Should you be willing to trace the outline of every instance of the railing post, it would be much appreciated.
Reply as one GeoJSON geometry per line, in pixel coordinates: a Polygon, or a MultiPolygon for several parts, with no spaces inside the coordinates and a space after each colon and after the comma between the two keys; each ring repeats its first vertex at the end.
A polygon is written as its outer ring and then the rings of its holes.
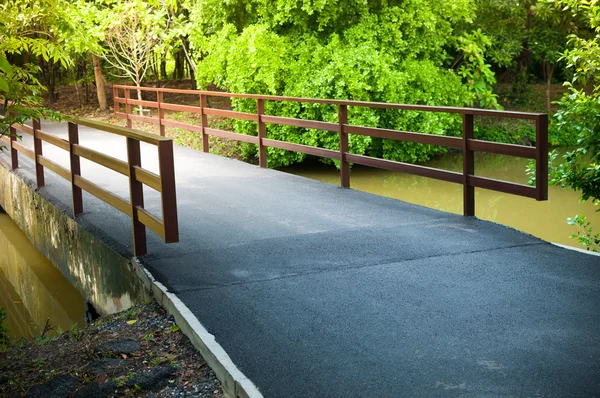
{"type": "Polygon", "coordinates": [[[113,95],[113,114],[117,115],[115,114],[118,112],[120,112],[120,106],[118,102],[117,103],[118,92],[118,88],[117,88],[113,85],[112,89],[113,95]]]}
{"type": "Polygon", "coordinates": [[[203,152],[208,153],[209,151],[209,141],[208,136],[205,132],[205,128],[206,128],[208,124],[207,120],[207,116],[204,111],[205,108],[208,107],[207,102],[207,96],[200,93],[201,120],[201,128],[202,150],[203,152]]]}
{"type": "Polygon", "coordinates": [[[144,208],[143,187],[142,183],[136,180],[134,166],[141,167],[141,159],[140,142],[133,138],[127,137],[127,147],[129,171],[130,200],[132,213],[131,217],[132,221],[133,249],[135,256],[142,256],[147,254],[146,233],[145,225],[139,221],[137,213],[137,207],[144,208]]]}
{"type": "Polygon", "coordinates": [[[536,119],[536,201],[548,200],[548,114],[538,115],[536,119]]]}
{"type": "Polygon", "coordinates": [[[178,222],[175,179],[173,145],[173,141],[162,141],[158,142],[158,150],[159,168],[161,183],[161,196],[162,212],[164,231],[164,237],[165,243],[169,243],[178,242],[178,222]]]}
{"type": "Polygon", "coordinates": [[[130,90],[128,89],[124,89],[125,100],[126,104],[125,106],[126,114],[127,126],[128,128],[132,128],[132,121],[130,117],[130,115],[132,112],[132,106],[129,102],[131,97],[130,96],[130,90]]]}
{"type": "Polygon", "coordinates": [[[34,158],[36,173],[36,182],[37,188],[41,188],[45,185],[44,172],[44,168],[39,162],[38,156],[42,156],[42,141],[38,137],[37,132],[41,129],[41,125],[39,119],[33,119],[32,122],[34,142],[34,158]]]}
{"type": "Polygon", "coordinates": [[[69,149],[70,157],[71,178],[72,194],[72,198],[73,218],[83,213],[82,192],[81,188],[76,185],[76,177],[81,175],[80,160],[79,156],[74,153],[74,145],[79,144],[78,135],[78,125],[69,121],[68,126],[69,149]]]}
{"type": "Polygon", "coordinates": [[[350,188],[350,171],[349,164],[346,160],[346,154],[349,150],[348,134],[344,130],[344,125],[348,124],[347,105],[340,104],[338,107],[339,131],[339,138],[340,160],[340,172],[341,186],[344,188],[350,188]]]}
{"type": "Polygon", "coordinates": [[[11,158],[11,167],[13,171],[17,169],[19,165],[18,158],[18,151],[13,146],[13,142],[15,142],[17,138],[17,133],[15,128],[11,127],[10,126],[9,131],[10,146],[11,158]]]}
{"type": "Polygon", "coordinates": [[[257,101],[257,115],[258,137],[258,145],[259,161],[259,165],[262,169],[267,167],[267,155],[266,148],[263,143],[263,138],[266,138],[266,126],[264,122],[262,122],[262,115],[264,115],[265,109],[265,103],[264,99],[259,98],[257,101]]]}
{"type": "Polygon", "coordinates": [[[161,104],[163,101],[163,92],[157,90],[156,95],[157,93],[157,107],[158,111],[159,127],[160,134],[161,136],[165,136],[165,127],[163,124],[164,115],[164,111],[161,106],[161,104]]]}
{"type": "Polygon", "coordinates": [[[463,212],[464,216],[475,216],[475,194],[474,187],[469,184],[469,175],[474,175],[474,152],[469,149],[469,139],[473,139],[474,125],[474,118],[473,114],[465,113],[463,116],[463,146],[462,150],[463,154],[463,212]]]}

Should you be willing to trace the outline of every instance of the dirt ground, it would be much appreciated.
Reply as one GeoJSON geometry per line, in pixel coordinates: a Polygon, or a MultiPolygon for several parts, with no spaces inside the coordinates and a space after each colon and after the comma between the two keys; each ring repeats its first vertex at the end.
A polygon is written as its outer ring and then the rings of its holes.
{"type": "Polygon", "coordinates": [[[46,398],[71,397],[203,397],[220,398],[224,397],[219,381],[198,352],[166,313],[155,302],[146,305],[134,307],[127,311],[97,320],[86,328],[72,330],[53,336],[51,331],[30,341],[23,340],[15,344],[7,351],[0,354],[0,397],[42,397],[46,398]]]}

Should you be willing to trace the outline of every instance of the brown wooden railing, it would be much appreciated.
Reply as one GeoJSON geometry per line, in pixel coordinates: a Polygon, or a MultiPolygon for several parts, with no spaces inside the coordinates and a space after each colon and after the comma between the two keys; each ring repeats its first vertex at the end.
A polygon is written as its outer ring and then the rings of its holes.
{"type": "Polygon", "coordinates": [[[258,145],[260,167],[267,167],[267,147],[271,147],[339,160],[341,187],[350,187],[350,163],[423,176],[463,185],[463,215],[475,216],[475,201],[474,188],[481,188],[533,198],[539,201],[548,199],[547,175],[548,171],[548,114],[515,112],[467,108],[445,107],[325,99],[301,98],[162,88],[155,88],[114,85],[113,89],[114,103],[114,115],[127,119],[127,126],[131,128],[133,120],[157,124],[161,135],[165,136],[165,127],[174,127],[200,133],[203,151],[208,152],[208,135],[217,136],[258,145]],[[455,172],[349,153],[348,133],[387,139],[450,147],[460,149],[463,154],[463,172],[455,172]],[[352,125],[348,124],[348,106],[449,113],[462,115],[462,137],[443,136],[352,125]],[[498,180],[474,175],[474,155],[475,151],[536,159],[536,187],[498,180]],[[524,119],[535,121],[536,147],[491,142],[474,139],[474,116],[524,119]],[[267,123],[323,130],[339,134],[339,151],[270,139],[266,135],[267,123]],[[265,114],[265,101],[295,102],[334,105],[338,106],[338,123],[273,116],[265,114]],[[253,121],[258,124],[257,137],[207,127],[207,115],[211,115],[253,121]],[[207,97],[221,97],[255,99],[257,103],[257,113],[249,113],[218,109],[208,107],[207,97]],[[188,112],[201,115],[200,126],[165,119],[165,110],[188,112]],[[199,106],[180,105],[164,102],[164,93],[188,94],[199,97],[199,106]],[[158,117],[133,115],[133,105],[158,109],[158,117]],[[131,93],[138,90],[156,93],[156,101],[132,99],[131,93]]]}
{"type": "Polygon", "coordinates": [[[31,126],[14,123],[10,128],[11,135],[0,137],[0,141],[5,143],[10,151],[12,170],[19,168],[19,152],[35,161],[36,184],[39,189],[45,185],[44,168],[49,169],[61,177],[71,182],[73,218],[83,213],[83,204],[82,191],[86,191],[120,211],[131,217],[134,255],[141,256],[147,254],[146,226],[161,237],[165,243],[178,242],[178,223],[174,167],[173,144],[171,139],[126,128],[74,117],[72,122],[68,122],[68,140],[47,133],[41,130],[40,121],[34,120],[31,126]],[[79,144],[79,125],[126,137],[128,158],[127,162],[109,156],[79,144]],[[104,189],[81,176],[80,157],[84,158],[128,177],[130,194],[129,201],[104,189]],[[159,175],[141,167],[140,142],[156,145],[158,149],[159,175]],[[143,183],[161,193],[162,221],[144,208],[143,183]],[[64,168],[42,154],[42,142],[48,143],[68,152],[70,157],[70,169],[64,168]],[[33,149],[28,148],[17,140],[17,131],[30,135],[34,140],[33,149]]]}

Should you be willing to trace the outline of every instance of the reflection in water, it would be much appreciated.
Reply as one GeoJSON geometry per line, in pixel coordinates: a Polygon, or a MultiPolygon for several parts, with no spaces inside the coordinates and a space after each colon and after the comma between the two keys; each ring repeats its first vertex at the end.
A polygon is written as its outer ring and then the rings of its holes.
{"type": "Polygon", "coordinates": [[[57,329],[68,330],[75,322],[80,326],[84,326],[84,301],[81,295],[47,259],[34,248],[23,233],[8,215],[0,213],[0,307],[6,309],[7,317],[5,324],[9,331],[11,339],[30,338],[42,332],[48,318],[51,325],[57,329]]]}
{"type": "MultiPolygon", "coordinates": [[[[595,212],[596,208],[590,203],[579,203],[579,196],[576,192],[558,187],[549,187],[549,201],[539,202],[532,199],[476,188],[476,214],[478,218],[495,222],[512,227],[549,241],[576,247],[580,247],[576,239],[569,239],[570,235],[576,232],[575,228],[566,223],[566,219],[577,214],[586,215],[593,225],[600,225],[600,213],[595,212]]],[[[366,167],[354,166],[351,172],[351,188],[393,198],[456,214],[462,214],[462,185],[402,173],[398,173],[366,167]]],[[[475,173],[481,176],[526,184],[528,179],[524,171],[529,160],[515,157],[478,153],[475,159],[475,173]]],[[[334,167],[319,166],[302,166],[285,169],[284,171],[333,184],[339,184],[339,173],[334,167]]],[[[455,171],[462,171],[462,154],[449,154],[441,158],[428,162],[426,166],[455,171]]]]}

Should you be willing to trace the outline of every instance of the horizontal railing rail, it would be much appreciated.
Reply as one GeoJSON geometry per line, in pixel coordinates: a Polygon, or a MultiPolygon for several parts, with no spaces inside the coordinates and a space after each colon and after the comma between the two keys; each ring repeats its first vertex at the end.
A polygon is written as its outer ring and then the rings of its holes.
{"type": "Polygon", "coordinates": [[[299,152],[340,161],[340,181],[342,187],[350,188],[350,163],[423,176],[463,185],[463,215],[475,216],[475,188],[482,188],[532,198],[540,201],[548,199],[548,114],[454,107],[443,107],[343,100],[287,97],[194,90],[186,90],[115,85],[113,91],[115,116],[125,118],[129,128],[134,120],[158,125],[161,136],[165,135],[165,127],[174,127],[200,133],[203,152],[209,152],[208,136],[217,136],[258,145],[259,167],[267,167],[267,147],[299,152]],[[460,149],[463,155],[463,172],[455,172],[349,153],[348,134],[354,134],[378,138],[448,147],[460,149]],[[439,112],[462,115],[462,138],[353,125],[348,123],[348,107],[363,107],[415,111],[439,112]],[[536,163],[536,185],[532,186],[493,179],[475,175],[474,152],[483,152],[535,159],[536,163]],[[474,139],[474,116],[523,119],[535,121],[536,147],[493,142],[474,139]],[[309,146],[267,138],[266,124],[274,124],[321,130],[339,134],[339,150],[309,146]],[[297,102],[338,106],[338,123],[282,117],[265,114],[265,101],[297,102]],[[252,121],[257,123],[257,136],[252,136],[208,127],[208,115],[252,121]],[[207,97],[219,97],[256,99],[257,113],[249,113],[208,107],[207,97]],[[194,113],[201,116],[200,126],[171,120],[165,118],[165,110],[194,113]],[[164,93],[183,94],[198,96],[199,106],[182,105],[165,102],[164,93]],[[134,105],[157,109],[157,117],[132,114],[134,105]],[[130,93],[138,91],[151,92],[156,95],[156,101],[133,99],[130,93]]]}
{"type": "Polygon", "coordinates": [[[35,162],[36,184],[39,189],[45,185],[44,168],[48,169],[71,183],[73,218],[83,213],[83,203],[82,190],[87,192],[132,218],[132,233],[134,256],[141,256],[147,254],[146,228],[150,229],[168,243],[178,242],[179,238],[173,151],[172,139],[127,128],[80,118],[73,118],[68,124],[68,139],[64,139],[43,131],[39,121],[33,119],[32,126],[14,123],[10,128],[10,135],[0,137],[0,141],[6,144],[10,152],[12,170],[19,168],[19,152],[35,162]],[[115,158],[79,144],[79,126],[84,126],[125,137],[127,146],[127,161],[115,158]],[[116,172],[129,178],[129,200],[121,197],[88,180],[81,175],[80,158],[86,159],[116,172]],[[140,142],[156,145],[158,152],[159,174],[142,168],[141,159],[140,142]],[[144,208],[143,185],[147,185],[160,193],[162,212],[162,220],[157,217],[144,208]],[[44,155],[42,149],[42,142],[48,143],[69,153],[70,168],[65,168],[44,155]],[[34,141],[33,149],[28,148],[17,140],[18,132],[32,136],[34,141]]]}

